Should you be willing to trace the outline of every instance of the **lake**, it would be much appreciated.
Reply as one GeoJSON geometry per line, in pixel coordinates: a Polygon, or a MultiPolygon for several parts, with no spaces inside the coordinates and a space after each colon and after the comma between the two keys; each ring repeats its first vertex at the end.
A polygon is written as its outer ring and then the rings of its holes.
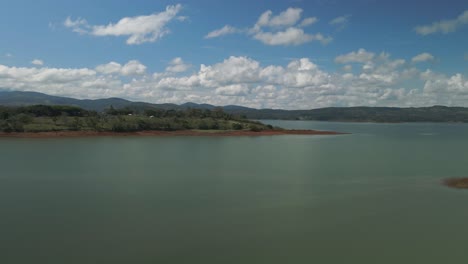
{"type": "Polygon", "coordinates": [[[291,135],[258,137],[120,137],[33,139],[0,139],[0,264],[32,263],[63,264],[116,263],[294,263],[464,263],[468,256],[466,249],[468,238],[468,191],[450,189],[439,184],[445,177],[468,177],[468,124],[384,124],[295,121],[264,121],[271,124],[289,128],[330,130],[353,133],[348,135],[330,136],[291,135]]]}

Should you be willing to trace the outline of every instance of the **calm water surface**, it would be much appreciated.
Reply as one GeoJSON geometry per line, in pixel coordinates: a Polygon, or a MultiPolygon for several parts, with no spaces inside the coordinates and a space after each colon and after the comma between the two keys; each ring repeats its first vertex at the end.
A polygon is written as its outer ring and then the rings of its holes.
{"type": "Polygon", "coordinates": [[[0,139],[0,264],[32,263],[63,264],[104,263],[293,263],[465,263],[468,257],[468,191],[452,190],[439,185],[442,178],[468,176],[468,124],[364,124],[290,121],[265,121],[272,124],[290,128],[305,128],[351,132],[351,135],[332,136],[216,137],[139,137],[63,139],[0,139]]]}

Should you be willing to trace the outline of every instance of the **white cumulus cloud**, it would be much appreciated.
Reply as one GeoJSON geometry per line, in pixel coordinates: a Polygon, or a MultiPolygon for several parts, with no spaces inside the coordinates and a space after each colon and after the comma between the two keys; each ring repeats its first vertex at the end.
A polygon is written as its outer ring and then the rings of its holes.
{"type": "Polygon", "coordinates": [[[423,62],[432,61],[435,59],[433,55],[429,53],[425,52],[420,54],[412,58],[412,62],[415,63],[423,62]]]}
{"type": "Polygon", "coordinates": [[[179,73],[187,71],[191,66],[191,65],[184,62],[181,57],[177,57],[170,61],[170,62],[168,67],[166,67],[166,71],[168,72],[179,73]]]}
{"type": "Polygon", "coordinates": [[[338,56],[335,58],[335,62],[343,64],[350,63],[365,63],[370,61],[374,58],[375,54],[371,52],[369,52],[364,49],[359,49],[358,51],[354,51],[347,54],[342,55],[338,56]]]}
{"type": "Polygon", "coordinates": [[[291,26],[295,24],[300,20],[303,10],[299,8],[291,8],[291,7],[286,10],[280,13],[280,14],[276,16],[272,16],[273,12],[269,10],[263,13],[259,18],[257,22],[256,26],[261,27],[266,27],[264,26],[273,27],[286,27],[291,26]]]}
{"type": "Polygon", "coordinates": [[[275,33],[269,32],[259,32],[253,36],[254,38],[261,41],[263,43],[269,45],[299,45],[315,40],[322,42],[324,44],[328,44],[332,39],[329,37],[325,37],[319,33],[315,35],[311,35],[306,33],[301,28],[289,27],[285,31],[273,32],[275,33]]]}
{"type": "Polygon", "coordinates": [[[306,18],[303,20],[302,21],[299,26],[304,27],[311,25],[317,22],[318,20],[318,18],[314,17],[308,17],[310,18],[306,18]]]}
{"type": "Polygon", "coordinates": [[[137,75],[142,75],[144,74],[146,70],[146,66],[142,64],[137,60],[131,60],[124,65],[123,66],[121,70],[122,75],[128,76],[137,75]]]}
{"type": "Polygon", "coordinates": [[[79,18],[73,21],[69,16],[64,23],[65,27],[71,28],[75,32],[82,34],[90,34],[96,36],[128,36],[126,43],[130,45],[135,45],[150,42],[155,42],[171,31],[167,27],[168,23],[175,19],[181,21],[177,15],[182,9],[182,5],[178,4],[177,5],[167,6],[165,11],[149,15],[145,15],[132,17],[125,17],[121,19],[116,23],[110,23],[106,25],[90,25],[85,19],[79,18]]]}
{"type": "Polygon", "coordinates": [[[35,59],[31,61],[31,64],[38,66],[42,66],[44,63],[43,61],[38,59],[35,59]]]}
{"type": "Polygon", "coordinates": [[[234,84],[232,85],[224,86],[220,87],[215,90],[215,93],[219,95],[230,96],[235,96],[246,95],[249,91],[249,89],[247,85],[243,84],[234,84]]]}
{"type": "Polygon", "coordinates": [[[122,65],[116,62],[110,62],[106,64],[100,65],[97,66],[95,70],[100,73],[107,74],[119,74],[124,76],[128,76],[141,75],[145,73],[147,67],[136,60],[131,60],[126,63],[127,64],[122,65]]]}
{"type": "Polygon", "coordinates": [[[229,25],[226,25],[220,29],[218,29],[208,33],[205,37],[206,39],[213,38],[219,37],[225,35],[232,34],[240,32],[239,30],[229,25]]]}
{"type": "Polygon", "coordinates": [[[77,18],[76,20],[72,20],[72,18],[68,16],[64,22],[64,26],[73,30],[71,31],[81,34],[89,33],[88,32],[90,28],[90,27],[87,21],[86,20],[81,18],[77,18]]]}
{"type": "Polygon", "coordinates": [[[96,71],[102,73],[107,74],[111,74],[120,73],[122,66],[122,65],[116,62],[108,62],[110,63],[100,65],[96,67],[96,71]]]}

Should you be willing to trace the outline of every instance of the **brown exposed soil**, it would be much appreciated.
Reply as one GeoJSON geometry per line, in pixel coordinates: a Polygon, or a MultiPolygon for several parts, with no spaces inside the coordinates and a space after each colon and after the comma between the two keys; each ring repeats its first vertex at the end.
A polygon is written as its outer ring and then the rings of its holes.
{"type": "Polygon", "coordinates": [[[443,180],[443,184],[447,186],[452,188],[463,189],[468,189],[468,178],[451,178],[443,180]]]}
{"type": "Polygon", "coordinates": [[[0,137],[27,138],[44,138],[67,137],[95,137],[104,136],[108,137],[113,136],[206,136],[210,137],[215,136],[265,136],[288,135],[334,135],[345,134],[343,133],[328,131],[306,130],[264,130],[259,132],[240,130],[242,131],[210,131],[188,130],[182,130],[180,131],[151,131],[129,132],[120,133],[116,132],[79,131],[68,131],[46,132],[40,132],[32,133],[28,132],[6,133],[0,133],[0,137]]]}

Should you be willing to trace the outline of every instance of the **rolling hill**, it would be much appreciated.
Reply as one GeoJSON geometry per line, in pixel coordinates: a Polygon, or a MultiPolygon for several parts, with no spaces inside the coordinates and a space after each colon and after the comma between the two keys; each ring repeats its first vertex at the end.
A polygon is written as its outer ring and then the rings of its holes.
{"type": "MultiPolygon", "coordinates": [[[[387,107],[334,107],[305,110],[258,109],[232,105],[222,107],[225,112],[232,114],[245,116],[250,119],[273,119],[296,120],[342,121],[349,122],[468,122],[468,108],[462,107],[430,106],[432,107],[407,108],[387,107]]],[[[91,100],[87,99],[83,100],[65,97],[53,96],[41,93],[33,92],[11,91],[0,91],[0,105],[11,106],[21,106],[42,104],[47,105],[64,105],[77,106],[88,110],[103,111],[111,106],[117,109],[122,108],[128,108],[138,112],[146,109],[181,110],[190,108],[197,109],[206,109],[211,110],[217,106],[206,104],[198,104],[190,102],[179,105],[173,104],[154,104],[143,102],[134,102],[119,98],[112,98],[91,100]]]]}

